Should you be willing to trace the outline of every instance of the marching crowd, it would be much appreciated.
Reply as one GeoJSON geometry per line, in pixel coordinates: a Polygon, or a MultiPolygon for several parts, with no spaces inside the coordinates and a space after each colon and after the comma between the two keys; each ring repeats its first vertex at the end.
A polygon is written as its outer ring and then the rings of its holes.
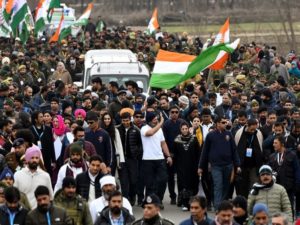
{"type": "Polygon", "coordinates": [[[253,43],[242,45],[232,54],[223,70],[205,70],[191,79],[170,90],[154,88],[147,98],[142,92],[142,88],[137,82],[130,80],[122,84],[115,82],[103,83],[100,77],[94,77],[91,81],[91,88],[80,92],[74,81],[80,81],[78,74],[83,73],[85,53],[91,49],[129,49],[137,54],[138,60],[152,70],[155,62],[155,57],[159,49],[197,55],[205,48],[213,43],[213,39],[203,44],[199,38],[193,38],[185,33],[178,35],[160,32],[153,36],[124,27],[108,29],[98,32],[91,20],[85,30],[75,38],[70,36],[59,43],[49,42],[45,35],[37,39],[31,35],[26,45],[21,44],[20,39],[0,38],[0,81],[0,225],[25,224],[74,224],[78,225],[135,224],[174,224],[161,216],[160,212],[164,207],[163,202],[167,186],[171,204],[191,212],[191,216],[180,225],[198,224],[205,225],[253,224],[258,225],[286,225],[293,222],[300,214],[300,63],[295,51],[280,56],[275,47],[253,43]],[[134,204],[144,207],[143,218],[135,220],[133,208],[134,204]],[[207,211],[216,211],[215,220],[209,218],[207,211]],[[199,192],[199,186],[203,188],[204,192],[199,192]]]}

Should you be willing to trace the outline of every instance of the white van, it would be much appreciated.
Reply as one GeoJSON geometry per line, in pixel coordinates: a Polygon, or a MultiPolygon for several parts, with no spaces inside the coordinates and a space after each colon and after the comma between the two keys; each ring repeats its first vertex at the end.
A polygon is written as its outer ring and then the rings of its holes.
{"type": "Polygon", "coordinates": [[[129,80],[132,80],[143,85],[143,92],[147,92],[149,84],[149,77],[150,79],[149,71],[146,66],[138,61],[135,54],[129,50],[109,49],[105,49],[101,50],[92,50],[88,51],[85,55],[85,68],[83,80],[83,88],[85,89],[90,87],[92,78],[96,77],[100,77],[105,85],[112,81],[116,81],[120,86],[125,84],[124,83],[129,80]]]}

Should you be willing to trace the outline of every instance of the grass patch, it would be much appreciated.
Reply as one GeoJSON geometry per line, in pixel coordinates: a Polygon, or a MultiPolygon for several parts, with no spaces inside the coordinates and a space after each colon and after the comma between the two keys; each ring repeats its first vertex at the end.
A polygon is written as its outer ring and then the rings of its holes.
{"type": "MultiPolygon", "coordinates": [[[[191,34],[203,33],[208,34],[213,33],[217,33],[222,25],[204,25],[190,24],[186,25],[178,24],[161,24],[162,30],[165,31],[172,33],[176,33],[187,32],[191,34]]],[[[246,23],[234,24],[230,24],[230,31],[233,33],[249,32],[254,33],[281,31],[283,30],[282,25],[281,23],[275,22],[271,22],[269,23],[246,23]]],[[[295,31],[300,31],[300,22],[295,22],[294,25],[295,31]]]]}

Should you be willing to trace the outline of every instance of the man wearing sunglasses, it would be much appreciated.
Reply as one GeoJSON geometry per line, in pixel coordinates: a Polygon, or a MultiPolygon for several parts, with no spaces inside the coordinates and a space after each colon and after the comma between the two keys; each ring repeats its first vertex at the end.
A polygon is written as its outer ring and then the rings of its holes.
{"type": "MultiPolygon", "coordinates": [[[[176,137],[180,134],[180,124],[185,121],[179,117],[179,110],[177,106],[174,105],[170,107],[169,115],[169,119],[165,121],[162,128],[165,139],[166,142],[172,158],[174,158],[174,154],[172,150],[174,149],[174,141],[176,137]]],[[[176,172],[175,169],[175,165],[173,164],[173,165],[168,167],[168,186],[171,200],[171,204],[174,205],[176,204],[176,198],[177,196],[175,192],[175,179],[174,177],[176,172]]]]}
{"type": "Polygon", "coordinates": [[[214,201],[214,207],[217,208],[221,201],[225,200],[229,191],[231,176],[233,169],[235,169],[240,173],[240,160],[237,152],[235,143],[231,133],[225,129],[228,123],[227,119],[224,117],[218,117],[215,121],[216,126],[216,130],[211,132],[207,134],[204,144],[200,160],[198,172],[201,177],[203,175],[203,171],[207,171],[208,163],[210,163],[211,167],[211,172],[213,181],[214,201]]]}

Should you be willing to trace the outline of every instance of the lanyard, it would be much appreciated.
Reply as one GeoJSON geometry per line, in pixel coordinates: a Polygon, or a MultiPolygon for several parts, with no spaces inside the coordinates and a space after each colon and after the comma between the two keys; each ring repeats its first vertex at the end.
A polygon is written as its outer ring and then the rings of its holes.
{"type": "MultiPolygon", "coordinates": [[[[39,135],[38,131],[37,130],[35,126],[33,126],[33,128],[38,137],[39,137],[39,140],[40,140],[44,133],[44,129],[43,129],[43,132],[39,135]]],[[[43,127],[44,128],[44,127],[43,127]]]]}
{"type": "Polygon", "coordinates": [[[47,218],[47,221],[48,225],[51,225],[51,222],[49,210],[46,214],[47,218]]]}
{"type": "Polygon", "coordinates": [[[10,225],[14,225],[14,220],[16,213],[15,212],[11,212],[9,209],[9,215],[10,225]]]}
{"type": "Polygon", "coordinates": [[[252,134],[251,139],[249,144],[249,148],[251,148],[254,137],[254,134],[252,134]]]}
{"type": "Polygon", "coordinates": [[[280,166],[282,165],[283,161],[283,159],[284,153],[281,153],[281,157],[280,158],[280,153],[277,153],[277,161],[280,166]]]}

